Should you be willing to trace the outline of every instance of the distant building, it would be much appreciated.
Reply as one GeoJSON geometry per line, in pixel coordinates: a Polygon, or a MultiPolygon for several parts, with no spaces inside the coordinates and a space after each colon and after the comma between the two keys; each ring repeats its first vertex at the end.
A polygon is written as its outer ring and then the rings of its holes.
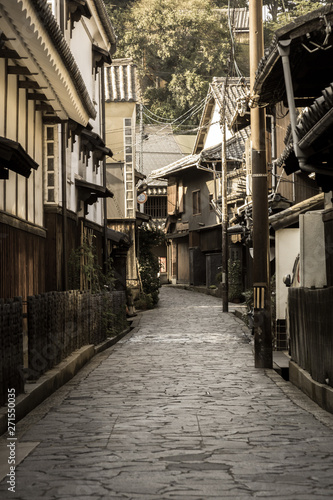
{"type": "MultiPolygon", "coordinates": [[[[141,158],[142,163],[140,166],[140,153],[137,154],[137,168],[145,177],[143,182],[146,186],[144,194],[143,202],[139,204],[139,209],[144,213],[150,217],[149,225],[164,231],[167,217],[167,188],[168,182],[164,179],[151,178],[151,172],[157,169],[167,166],[170,162],[174,162],[182,159],[192,150],[195,136],[193,135],[174,134],[171,125],[150,125],[144,124],[142,138],[141,134],[137,132],[137,150],[142,151],[141,158]]],[[[154,249],[155,254],[159,257],[161,272],[161,280],[166,282],[167,270],[167,253],[166,244],[154,249]]]]}

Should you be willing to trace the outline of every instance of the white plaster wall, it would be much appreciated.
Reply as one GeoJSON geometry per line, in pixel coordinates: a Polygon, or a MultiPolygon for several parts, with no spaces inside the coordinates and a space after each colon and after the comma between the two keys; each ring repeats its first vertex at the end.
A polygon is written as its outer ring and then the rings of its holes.
{"type": "Polygon", "coordinates": [[[44,197],[43,188],[43,140],[42,142],[43,134],[43,128],[42,121],[41,112],[37,112],[36,115],[35,138],[35,160],[39,166],[35,173],[35,224],[43,226],[44,219],[43,216],[44,212],[43,205],[43,195],[44,197]]]}
{"type": "MultiPolygon", "coordinates": [[[[28,101],[28,122],[32,126],[28,126],[27,135],[28,133],[27,144],[27,152],[33,159],[35,154],[35,135],[34,128],[32,125],[34,122],[34,116],[35,114],[34,109],[34,105],[33,101],[28,101]]],[[[33,169],[28,180],[28,221],[34,222],[35,218],[34,207],[34,200],[35,178],[35,172],[33,169]]],[[[38,168],[42,170],[42,165],[38,168]]]]}
{"type": "MultiPolygon", "coordinates": [[[[204,146],[204,148],[208,148],[217,145],[222,142],[223,137],[220,124],[221,116],[220,110],[219,106],[215,103],[213,115],[210,126],[209,127],[204,146]]],[[[232,135],[227,127],[226,132],[226,140],[228,140],[232,135]]]]}
{"type": "Polygon", "coordinates": [[[295,260],[300,251],[300,230],[297,228],[286,228],[276,231],[275,238],[276,264],[276,315],[277,319],[285,319],[285,315],[288,295],[288,288],[283,282],[283,277],[287,274],[291,274],[295,260]]]}
{"type": "MultiPolygon", "coordinates": [[[[6,96],[5,91],[6,79],[5,64],[5,60],[4,58],[0,58],[0,110],[4,110],[5,108],[5,98],[6,96]]],[[[0,113],[0,136],[4,136],[5,130],[5,115],[2,111],[2,113],[0,113]]]]}
{"type": "Polygon", "coordinates": [[[70,47],[72,53],[79,68],[87,88],[89,94],[92,99],[93,93],[93,85],[92,62],[92,42],[89,36],[83,23],[79,23],[75,23],[75,27],[72,33],[72,38],[68,40],[70,47]]]}
{"type": "Polygon", "coordinates": [[[204,146],[204,148],[208,148],[209,147],[214,146],[222,142],[222,135],[220,127],[220,119],[221,117],[219,108],[216,103],[215,104],[212,121],[209,127],[204,146]]]}

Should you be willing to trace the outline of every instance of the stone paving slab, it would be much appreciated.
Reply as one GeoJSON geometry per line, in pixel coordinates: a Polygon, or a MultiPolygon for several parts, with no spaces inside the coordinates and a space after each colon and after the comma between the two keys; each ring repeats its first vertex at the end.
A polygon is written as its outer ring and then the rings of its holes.
{"type": "MultiPolygon", "coordinates": [[[[17,443],[40,443],[16,468],[16,492],[8,492],[6,480],[0,482],[0,498],[32,499],[129,500],[206,500],[215,499],[232,500],[257,498],[295,500],[333,498],[333,416],[321,409],[272,370],[255,369],[251,337],[243,323],[232,314],[223,313],[220,299],[184,290],[162,287],[159,307],[142,315],[138,327],[110,349],[94,357],[73,379],[17,424],[17,443]]],[[[3,436],[0,446],[7,444],[3,436]]]]}

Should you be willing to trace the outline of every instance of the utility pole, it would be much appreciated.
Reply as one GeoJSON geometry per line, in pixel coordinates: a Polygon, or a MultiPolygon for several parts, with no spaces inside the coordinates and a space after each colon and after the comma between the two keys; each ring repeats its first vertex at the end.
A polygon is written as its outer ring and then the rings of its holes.
{"type": "Polygon", "coordinates": [[[141,101],[140,104],[140,144],[139,163],[139,172],[143,173],[143,105],[141,101]]]}
{"type": "Polygon", "coordinates": [[[222,308],[223,312],[228,312],[228,235],[227,231],[228,225],[227,190],[227,172],[226,149],[226,124],[225,109],[227,86],[227,79],[226,77],[224,85],[222,116],[221,118],[222,124],[222,140],[221,163],[221,184],[222,190],[221,194],[222,198],[222,269],[222,308]]]}
{"type": "MultiPolygon", "coordinates": [[[[266,159],[266,114],[263,108],[251,107],[252,168],[253,252],[254,309],[254,332],[255,368],[272,368],[272,343],[271,320],[271,311],[269,257],[268,194],[268,173],[266,159]]],[[[249,0],[250,32],[250,77],[251,91],[253,91],[256,71],[260,60],[264,53],[262,11],[262,0],[249,0]]]]}

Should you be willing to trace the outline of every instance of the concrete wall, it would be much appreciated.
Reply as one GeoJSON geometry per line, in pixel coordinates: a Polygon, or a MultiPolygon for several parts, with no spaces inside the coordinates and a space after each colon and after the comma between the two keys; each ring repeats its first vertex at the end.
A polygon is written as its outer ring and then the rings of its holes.
{"type": "Polygon", "coordinates": [[[322,219],[323,211],[313,211],[300,216],[300,243],[301,249],[300,253],[301,259],[300,263],[301,275],[301,286],[308,288],[314,287],[319,288],[327,286],[326,267],[325,241],[324,224],[322,219]]]}

